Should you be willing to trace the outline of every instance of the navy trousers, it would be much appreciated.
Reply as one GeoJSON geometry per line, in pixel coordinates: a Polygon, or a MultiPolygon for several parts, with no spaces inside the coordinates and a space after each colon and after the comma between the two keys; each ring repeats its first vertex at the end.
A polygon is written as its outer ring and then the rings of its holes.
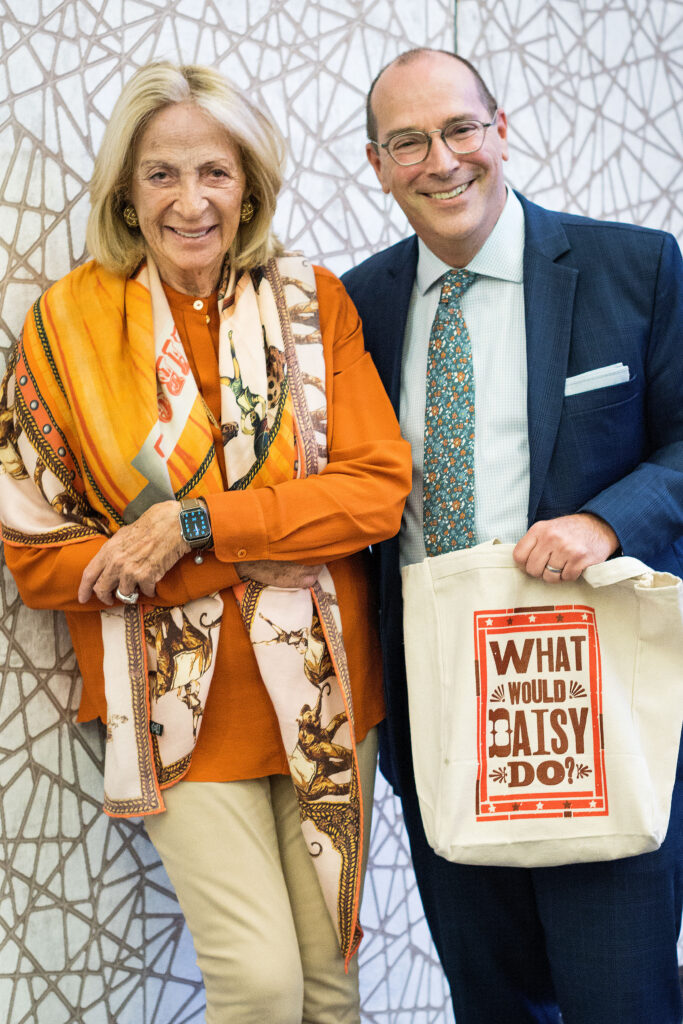
{"type": "Polygon", "coordinates": [[[417,880],[430,930],[450,985],[457,1024],[655,1024],[682,1024],[683,1012],[676,954],[683,896],[683,747],[667,836],[659,851],[616,861],[534,869],[466,866],[452,863],[436,855],[425,840],[414,788],[405,787],[402,800],[417,880]]]}

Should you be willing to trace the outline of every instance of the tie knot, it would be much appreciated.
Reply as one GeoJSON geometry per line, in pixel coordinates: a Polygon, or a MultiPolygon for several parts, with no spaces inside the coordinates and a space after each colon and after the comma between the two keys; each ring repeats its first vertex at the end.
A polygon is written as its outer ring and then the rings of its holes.
{"type": "Polygon", "coordinates": [[[441,293],[441,302],[446,302],[460,299],[473,282],[477,274],[466,270],[460,269],[458,270],[449,270],[444,277],[441,293]]]}

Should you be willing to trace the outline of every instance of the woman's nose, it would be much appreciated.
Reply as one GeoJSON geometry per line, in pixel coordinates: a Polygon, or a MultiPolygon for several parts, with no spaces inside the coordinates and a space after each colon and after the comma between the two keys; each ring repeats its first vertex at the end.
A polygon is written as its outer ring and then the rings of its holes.
{"type": "Polygon", "coordinates": [[[206,206],[207,201],[202,189],[200,181],[194,176],[190,176],[181,178],[178,195],[175,202],[176,209],[185,219],[192,219],[200,216],[206,206]]]}

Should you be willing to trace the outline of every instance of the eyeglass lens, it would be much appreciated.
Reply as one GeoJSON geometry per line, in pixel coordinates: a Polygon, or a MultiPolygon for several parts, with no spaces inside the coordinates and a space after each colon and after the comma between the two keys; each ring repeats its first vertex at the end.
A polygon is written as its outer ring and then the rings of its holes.
{"type": "MultiPolygon", "coordinates": [[[[389,154],[399,163],[406,165],[420,162],[425,159],[429,151],[431,143],[431,135],[416,131],[403,133],[393,138],[388,147],[389,154]]],[[[483,125],[477,122],[453,122],[443,129],[442,135],[446,144],[454,153],[465,154],[476,151],[482,144],[485,129],[483,125]]]]}

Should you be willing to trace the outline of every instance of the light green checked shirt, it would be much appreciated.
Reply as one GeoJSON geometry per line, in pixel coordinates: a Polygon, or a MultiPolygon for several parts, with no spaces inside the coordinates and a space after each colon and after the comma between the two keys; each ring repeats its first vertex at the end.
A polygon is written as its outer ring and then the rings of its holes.
{"type": "MultiPolygon", "coordinates": [[[[509,188],[506,204],[490,236],[466,268],[478,275],[463,297],[462,308],[471,339],[475,385],[475,526],[477,543],[494,538],[514,543],[526,533],[529,490],[529,460],[527,407],[527,378],[523,283],[524,215],[520,202],[509,188]]],[[[421,561],[425,556],[422,522],[424,419],[427,356],[431,326],[437,308],[444,274],[450,269],[418,239],[419,255],[404,337],[400,406],[400,421],[403,435],[411,444],[413,456],[413,486],[405,507],[400,536],[401,565],[421,561]]]]}

